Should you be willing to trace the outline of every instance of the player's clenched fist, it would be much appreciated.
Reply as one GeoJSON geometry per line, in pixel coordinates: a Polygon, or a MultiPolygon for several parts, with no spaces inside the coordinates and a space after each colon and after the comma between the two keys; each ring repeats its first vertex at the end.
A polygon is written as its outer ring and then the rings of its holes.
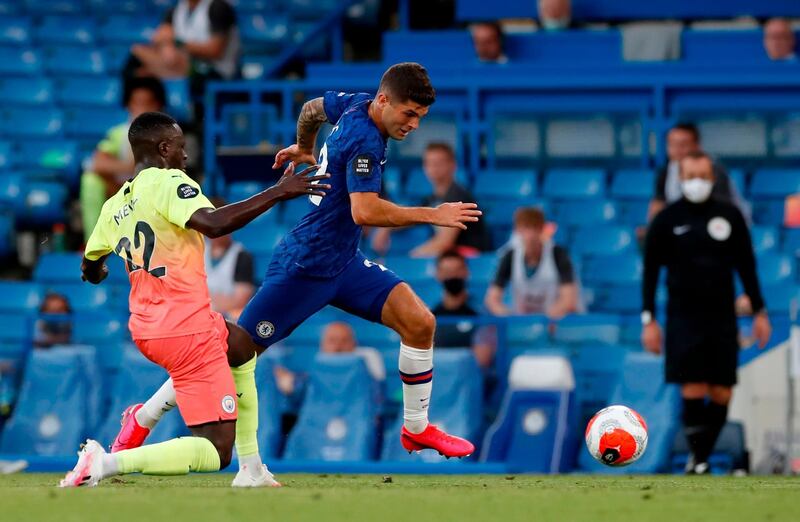
{"type": "Polygon", "coordinates": [[[284,199],[289,199],[304,195],[325,197],[325,191],[332,187],[328,184],[319,184],[320,181],[330,178],[330,174],[321,174],[313,176],[307,175],[318,170],[320,166],[314,165],[309,167],[295,174],[295,163],[291,162],[285,170],[283,175],[274,188],[281,190],[281,194],[284,199]]]}
{"type": "Polygon", "coordinates": [[[477,222],[482,214],[476,203],[451,202],[453,203],[443,203],[436,208],[435,221],[435,225],[461,229],[466,231],[467,227],[466,223],[473,222],[477,222]]]}

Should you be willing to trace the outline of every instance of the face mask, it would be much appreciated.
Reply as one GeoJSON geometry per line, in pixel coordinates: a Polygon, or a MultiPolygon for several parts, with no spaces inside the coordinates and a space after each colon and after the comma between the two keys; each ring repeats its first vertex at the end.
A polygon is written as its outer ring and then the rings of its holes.
{"type": "Polygon", "coordinates": [[[542,27],[546,30],[560,30],[568,28],[570,23],[570,17],[566,17],[564,18],[542,18],[541,23],[542,27]]]}
{"type": "Polygon", "coordinates": [[[713,183],[709,180],[698,178],[694,178],[681,182],[681,188],[683,193],[687,200],[693,203],[702,203],[709,199],[713,188],[713,183]]]}
{"type": "Polygon", "coordinates": [[[41,313],[39,316],[41,320],[41,328],[43,332],[53,335],[65,334],[69,334],[72,328],[71,323],[71,316],[68,314],[61,314],[41,313]]]}
{"type": "Polygon", "coordinates": [[[465,288],[466,283],[465,279],[461,278],[449,278],[442,281],[442,283],[447,293],[453,295],[457,295],[461,293],[465,288]]]}

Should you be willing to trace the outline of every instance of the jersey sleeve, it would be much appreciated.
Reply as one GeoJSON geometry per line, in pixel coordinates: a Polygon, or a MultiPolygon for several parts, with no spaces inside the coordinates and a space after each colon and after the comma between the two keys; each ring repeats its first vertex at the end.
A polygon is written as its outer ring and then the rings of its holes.
{"type": "Polygon", "coordinates": [[[224,0],[214,0],[209,9],[209,17],[210,27],[212,34],[227,35],[230,30],[236,25],[236,17],[234,9],[224,0]]]}
{"type": "Polygon", "coordinates": [[[343,151],[347,154],[346,175],[348,192],[369,192],[380,193],[382,184],[382,167],[380,163],[383,152],[383,145],[367,138],[355,140],[347,151],[343,151]]]}
{"type": "Polygon", "coordinates": [[[110,244],[108,237],[108,224],[103,215],[105,210],[105,206],[87,242],[84,253],[85,258],[92,261],[96,261],[101,257],[114,251],[114,246],[110,244]]]}
{"type": "Polygon", "coordinates": [[[109,130],[103,140],[101,140],[97,146],[97,150],[116,157],[120,156],[122,140],[120,134],[126,132],[124,127],[116,126],[109,130]]]}
{"type": "Polygon", "coordinates": [[[186,223],[197,210],[203,208],[215,208],[202,192],[200,186],[182,171],[176,169],[172,169],[162,175],[166,178],[156,189],[158,195],[155,200],[155,209],[167,220],[178,227],[186,228],[186,223]]]}
{"type": "Polygon", "coordinates": [[[508,284],[511,278],[512,267],[513,251],[509,251],[502,257],[492,283],[493,285],[504,289],[508,284]]]}
{"type": "Polygon", "coordinates": [[[355,103],[369,99],[371,96],[365,93],[349,93],[333,91],[327,91],[323,97],[323,108],[329,123],[336,124],[341,116],[349,107],[355,103]]]}
{"type": "Polygon", "coordinates": [[[560,246],[555,246],[553,252],[558,273],[559,273],[559,281],[561,285],[575,283],[574,268],[568,253],[566,249],[560,246]]]}

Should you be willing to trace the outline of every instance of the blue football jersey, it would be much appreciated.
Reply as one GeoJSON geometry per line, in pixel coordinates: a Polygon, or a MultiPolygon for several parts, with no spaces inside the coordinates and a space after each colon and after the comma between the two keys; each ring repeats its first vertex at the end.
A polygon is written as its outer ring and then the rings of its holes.
{"type": "Polygon", "coordinates": [[[324,108],[329,122],[336,123],[320,152],[318,162],[320,166],[318,174],[329,173],[331,177],[327,182],[332,186],[325,197],[309,196],[308,201],[309,210],[300,221],[282,240],[277,247],[273,257],[279,260],[290,273],[329,278],[338,275],[356,255],[363,228],[356,224],[352,217],[349,193],[357,192],[371,192],[380,193],[382,172],[386,157],[387,138],[383,136],[368,114],[368,108],[373,96],[365,93],[351,94],[329,91],[324,94],[324,108]]]}

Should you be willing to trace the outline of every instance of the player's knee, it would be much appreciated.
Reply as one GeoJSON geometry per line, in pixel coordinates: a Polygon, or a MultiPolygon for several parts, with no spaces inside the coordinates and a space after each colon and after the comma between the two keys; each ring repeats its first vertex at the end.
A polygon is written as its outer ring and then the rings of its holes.
{"type": "Polygon", "coordinates": [[[409,328],[411,336],[417,339],[432,340],[435,332],[436,323],[435,316],[426,307],[418,307],[411,315],[409,319],[409,328]]]}

